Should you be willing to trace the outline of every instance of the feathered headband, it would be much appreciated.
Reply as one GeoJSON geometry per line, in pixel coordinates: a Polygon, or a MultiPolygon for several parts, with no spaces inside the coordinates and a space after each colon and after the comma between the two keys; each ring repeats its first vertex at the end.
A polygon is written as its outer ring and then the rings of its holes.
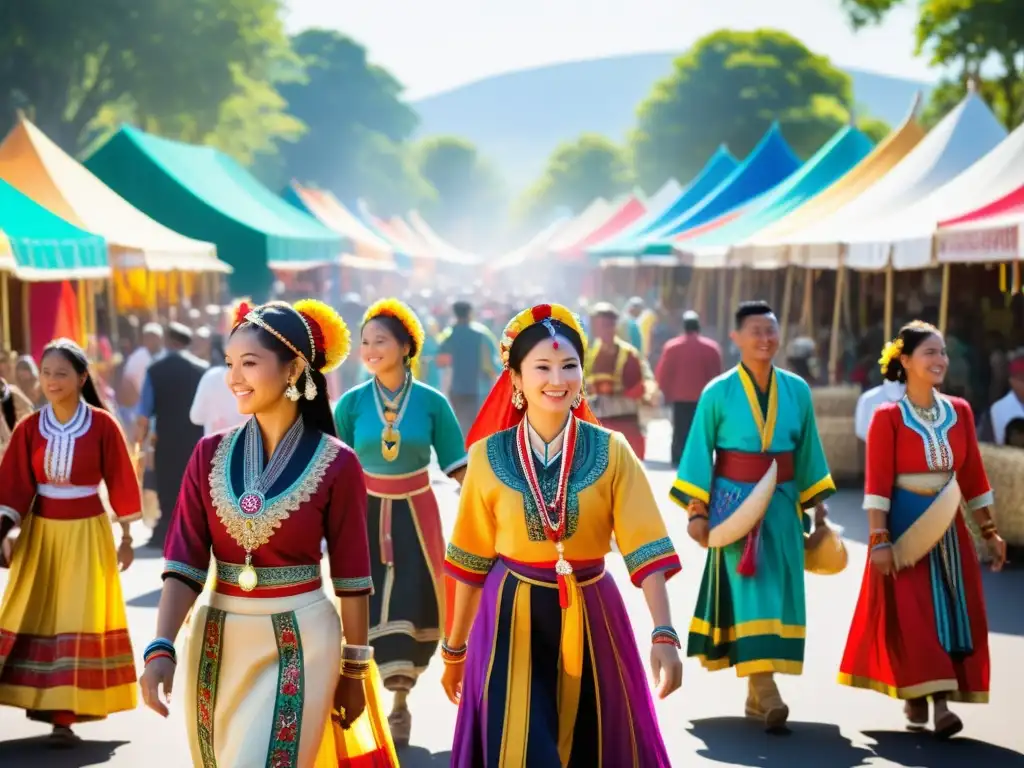
{"type": "Polygon", "coordinates": [[[310,372],[314,367],[318,351],[322,354],[324,363],[316,369],[325,375],[336,369],[345,359],[350,352],[351,340],[349,329],[339,314],[325,303],[312,299],[303,299],[290,306],[285,302],[276,302],[255,306],[243,299],[234,306],[232,325],[232,331],[243,323],[248,322],[268,332],[299,358],[306,362],[304,395],[309,401],[317,396],[317,389],[310,372]],[[274,309],[294,312],[303,324],[309,344],[296,345],[268,322],[267,311],[274,309]]]}
{"type": "Polygon", "coordinates": [[[386,298],[373,303],[366,311],[362,320],[362,326],[380,316],[389,316],[400,322],[409,335],[412,342],[412,348],[410,352],[410,361],[418,357],[422,351],[425,339],[425,331],[419,319],[413,310],[403,302],[393,298],[386,298]]]}

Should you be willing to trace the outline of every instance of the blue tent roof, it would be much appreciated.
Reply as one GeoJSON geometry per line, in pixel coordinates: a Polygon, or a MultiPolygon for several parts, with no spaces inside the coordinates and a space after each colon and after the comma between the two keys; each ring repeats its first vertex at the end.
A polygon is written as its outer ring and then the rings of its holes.
{"type": "Polygon", "coordinates": [[[689,229],[702,225],[736,209],[776,186],[799,168],[801,163],[782,135],[778,122],[774,122],[749,156],[714,190],[698,203],[664,227],[650,234],[638,252],[643,254],[658,255],[670,254],[672,250],[671,238],[689,229]]]}
{"type": "Polygon", "coordinates": [[[640,246],[640,242],[652,233],[659,231],[702,200],[737,169],[739,164],[726,147],[722,144],[708,160],[702,169],[680,193],[678,197],[667,207],[659,211],[652,211],[648,213],[611,241],[589,249],[588,254],[595,256],[609,256],[632,253],[640,246]]]}
{"type": "Polygon", "coordinates": [[[739,217],[704,234],[676,245],[677,249],[687,250],[699,247],[727,246],[741,242],[780,219],[822,192],[842,177],[873,150],[873,142],[856,127],[848,126],[838,131],[816,154],[786,180],[750,203],[739,217]]]}

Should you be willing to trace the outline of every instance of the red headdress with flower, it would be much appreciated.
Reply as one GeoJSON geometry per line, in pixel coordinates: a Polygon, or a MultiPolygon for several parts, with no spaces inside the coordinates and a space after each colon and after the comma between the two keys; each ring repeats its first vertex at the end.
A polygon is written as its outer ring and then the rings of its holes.
{"type": "MultiPolygon", "coordinates": [[[[511,347],[520,333],[538,323],[554,320],[574,330],[582,340],[584,358],[586,354],[587,340],[578,317],[564,306],[557,304],[540,304],[521,311],[506,325],[499,343],[499,349],[504,369],[492,388],[466,438],[467,447],[486,437],[517,425],[523,418],[525,411],[515,408],[512,400],[514,389],[508,364],[511,347]]],[[[578,419],[595,424],[599,422],[591,411],[584,396],[579,406],[572,410],[578,419]]]]}

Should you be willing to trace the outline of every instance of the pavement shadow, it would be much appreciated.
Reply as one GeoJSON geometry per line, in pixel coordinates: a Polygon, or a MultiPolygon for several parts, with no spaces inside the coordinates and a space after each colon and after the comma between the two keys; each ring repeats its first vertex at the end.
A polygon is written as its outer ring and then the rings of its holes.
{"type": "Polygon", "coordinates": [[[130,742],[124,741],[96,741],[84,740],[72,748],[62,749],[52,747],[47,736],[37,737],[0,742],[0,766],[44,766],[48,768],[84,768],[108,763],[116,757],[116,751],[130,742]]]}
{"type": "Polygon", "coordinates": [[[902,731],[865,731],[864,735],[877,743],[873,748],[874,754],[885,761],[904,768],[960,768],[965,765],[994,766],[1001,768],[1024,768],[1024,754],[1010,749],[967,738],[956,738],[945,741],[938,741],[929,733],[917,733],[902,731]]]}
{"type": "Polygon", "coordinates": [[[162,590],[161,588],[137,596],[127,601],[125,606],[135,608],[158,608],[162,590]]]}
{"type": "Polygon", "coordinates": [[[402,768],[448,768],[451,762],[451,752],[432,753],[428,750],[421,747],[410,746],[396,751],[402,768]]]}
{"type": "Polygon", "coordinates": [[[842,736],[837,725],[820,723],[790,722],[790,733],[767,734],[761,724],[742,717],[720,717],[692,721],[690,733],[706,745],[697,752],[703,758],[724,764],[762,768],[853,768],[864,765],[874,754],[871,750],[853,745],[850,740],[842,736]]]}

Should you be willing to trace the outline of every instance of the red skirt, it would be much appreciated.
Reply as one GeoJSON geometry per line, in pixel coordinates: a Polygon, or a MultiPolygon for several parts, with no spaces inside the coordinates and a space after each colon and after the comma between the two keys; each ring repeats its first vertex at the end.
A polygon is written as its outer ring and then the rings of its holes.
{"type": "Polygon", "coordinates": [[[969,655],[952,657],[940,643],[936,623],[929,558],[925,558],[914,566],[887,577],[881,576],[868,560],[840,671],[839,682],[848,686],[873,690],[898,699],[912,699],[943,693],[952,701],[988,703],[990,664],[987,621],[980,568],[971,538],[962,516],[958,514],[955,523],[962,568],[962,579],[973,648],[969,655]]]}
{"type": "Polygon", "coordinates": [[[622,434],[630,445],[639,460],[645,459],[645,438],[637,417],[633,416],[617,417],[600,420],[601,426],[622,434]]]}

